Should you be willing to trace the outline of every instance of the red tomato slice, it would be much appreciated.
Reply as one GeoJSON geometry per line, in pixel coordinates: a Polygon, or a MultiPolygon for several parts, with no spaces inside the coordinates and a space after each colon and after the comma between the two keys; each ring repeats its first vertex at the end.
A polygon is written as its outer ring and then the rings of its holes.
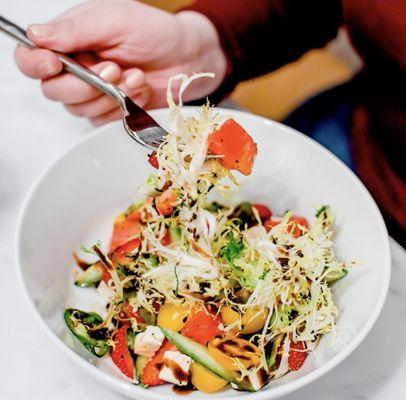
{"type": "Polygon", "coordinates": [[[297,238],[304,234],[305,232],[309,227],[308,221],[303,217],[298,216],[294,216],[290,218],[289,223],[290,221],[290,225],[288,228],[288,232],[291,233],[294,238],[297,238]]]}
{"type": "Polygon", "coordinates": [[[154,356],[148,363],[145,367],[142,373],[141,379],[141,383],[148,386],[156,386],[162,384],[166,382],[159,378],[160,367],[163,362],[165,352],[176,349],[174,345],[165,339],[162,346],[154,356]]]}
{"type": "Polygon", "coordinates": [[[176,203],[177,199],[176,193],[171,189],[167,189],[167,190],[157,197],[155,199],[155,204],[157,209],[160,214],[164,216],[168,216],[172,214],[174,205],[176,203]]]}
{"type": "Polygon", "coordinates": [[[306,347],[305,342],[301,341],[297,342],[291,342],[290,347],[288,359],[288,364],[290,369],[294,371],[296,371],[300,369],[303,365],[306,359],[307,355],[306,347]]]}
{"type": "Polygon", "coordinates": [[[218,159],[221,165],[230,170],[236,170],[245,175],[249,175],[251,173],[253,165],[257,152],[257,145],[245,130],[234,119],[229,119],[217,130],[211,133],[208,139],[208,150],[209,154],[224,156],[218,159]]]}
{"type": "MultiPolygon", "coordinates": [[[[304,234],[305,232],[309,227],[309,225],[306,219],[306,218],[298,216],[292,216],[289,221],[290,226],[289,224],[287,231],[295,238],[297,238],[304,234]]],[[[272,228],[280,223],[280,221],[272,220],[273,219],[269,219],[264,222],[264,226],[267,231],[268,233],[272,228]]]]}
{"type": "Polygon", "coordinates": [[[136,210],[131,213],[127,215],[126,219],[129,221],[134,221],[141,222],[142,220],[141,212],[140,210],[136,210]]]}
{"type": "Polygon", "coordinates": [[[161,240],[161,244],[164,246],[168,246],[171,243],[169,231],[167,229],[164,235],[161,240]]]}
{"type": "Polygon", "coordinates": [[[144,319],[141,315],[140,311],[138,309],[135,313],[133,308],[131,305],[128,301],[126,301],[122,304],[121,309],[122,317],[127,319],[132,318],[136,319],[138,323],[146,324],[144,323],[146,322],[144,319]]]}
{"type": "Polygon", "coordinates": [[[269,232],[273,227],[277,226],[280,222],[281,221],[271,220],[273,219],[269,219],[264,222],[264,226],[267,232],[269,232]]]}
{"type": "Polygon", "coordinates": [[[133,260],[131,260],[127,256],[127,255],[132,253],[134,250],[138,249],[141,243],[141,242],[140,238],[136,238],[128,241],[124,244],[120,246],[117,247],[114,251],[111,257],[112,261],[114,265],[119,265],[117,264],[126,265],[133,260]]]}
{"type": "Polygon", "coordinates": [[[157,154],[154,150],[149,156],[148,161],[152,167],[156,168],[157,170],[159,167],[159,165],[157,157],[157,154]]]}
{"type": "Polygon", "coordinates": [[[108,283],[111,279],[111,275],[109,271],[108,271],[106,267],[103,266],[104,270],[103,274],[102,279],[107,285],[108,283]]]}
{"type": "Polygon", "coordinates": [[[124,375],[133,380],[134,368],[134,361],[127,347],[126,338],[126,334],[129,324],[125,324],[120,328],[117,331],[114,336],[115,347],[111,349],[110,354],[113,361],[124,375]]]}
{"type": "Polygon", "coordinates": [[[118,247],[124,244],[139,234],[141,230],[139,220],[135,219],[129,219],[128,218],[114,222],[113,232],[110,244],[110,251],[114,251],[118,247]]]}
{"type": "Polygon", "coordinates": [[[184,326],[181,331],[182,334],[198,342],[204,346],[216,336],[222,333],[218,326],[222,323],[222,318],[218,315],[214,315],[205,310],[200,310],[202,311],[193,312],[188,318],[184,326]]]}
{"type": "Polygon", "coordinates": [[[96,267],[97,267],[102,274],[102,281],[103,281],[107,284],[111,278],[111,276],[109,272],[102,262],[100,261],[93,266],[96,267]]]}
{"type": "Polygon", "coordinates": [[[262,220],[266,220],[271,218],[272,214],[271,210],[266,206],[261,204],[251,204],[253,205],[251,206],[256,208],[261,219],[262,220]]]}

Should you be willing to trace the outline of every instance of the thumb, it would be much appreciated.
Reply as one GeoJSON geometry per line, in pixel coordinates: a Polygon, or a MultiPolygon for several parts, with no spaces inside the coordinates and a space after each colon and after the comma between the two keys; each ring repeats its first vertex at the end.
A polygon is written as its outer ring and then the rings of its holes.
{"type": "Polygon", "coordinates": [[[109,24],[113,26],[106,26],[94,15],[90,18],[84,14],[73,17],[59,20],[45,24],[38,24],[30,25],[27,30],[28,37],[38,46],[66,53],[111,47],[117,43],[117,37],[121,28],[121,24],[109,24]]]}

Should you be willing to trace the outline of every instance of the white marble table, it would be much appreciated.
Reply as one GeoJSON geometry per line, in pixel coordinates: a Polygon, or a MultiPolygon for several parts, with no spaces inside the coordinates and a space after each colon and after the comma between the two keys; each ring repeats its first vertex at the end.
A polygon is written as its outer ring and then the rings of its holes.
{"type": "MultiPolygon", "coordinates": [[[[0,36],[0,264],[0,341],[2,350],[0,354],[0,400],[49,400],[122,399],[122,397],[101,386],[70,362],[46,337],[37,322],[30,313],[15,276],[13,258],[13,234],[16,218],[22,199],[33,181],[45,167],[70,145],[91,130],[91,126],[85,121],[70,117],[60,105],[46,101],[41,95],[39,84],[22,76],[12,62],[13,43],[7,38],[0,36]]],[[[351,356],[333,371],[310,386],[285,398],[292,400],[298,399],[327,400],[360,399],[377,400],[398,400],[406,398],[406,342],[405,338],[406,318],[406,252],[392,240],[393,273],[390,293],[381,316],[369,336],[351,356]]],[[[23,25],[33,21],[42,21],[78,2],[74,0],[55,1],[51,0],[18,0],[8,1],[2,0],[0,12],[23,25]]]]}

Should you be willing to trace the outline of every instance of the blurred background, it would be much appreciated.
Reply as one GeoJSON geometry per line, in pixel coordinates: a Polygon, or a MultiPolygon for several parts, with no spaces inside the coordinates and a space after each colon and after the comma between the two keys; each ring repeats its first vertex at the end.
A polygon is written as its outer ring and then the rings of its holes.
{"type": "MultiPolygon", "coordinates": [[[[325,90],[350,80],[361,67],[361,61],[352,48],[346,33],[342,29],[336,39],[330,43],[323,49],[310,51],[298,61],[285,66],[274,72],[240,84],[232,95],[232,99],[240,106],[256,114],[281,121],[295,108],[311,97],[325,90]]],[[[192,4],[194,0],[141,0],[145,3],[173,12],[182,7],[192,4]]]]}

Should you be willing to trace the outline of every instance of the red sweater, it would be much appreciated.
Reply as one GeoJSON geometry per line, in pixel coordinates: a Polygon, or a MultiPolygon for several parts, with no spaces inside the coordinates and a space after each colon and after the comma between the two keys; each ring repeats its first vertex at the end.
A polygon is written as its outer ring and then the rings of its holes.
{"type": "Polygon", "coordinates": [[[339,27],[345,25],[355,47],[365,62],[361,75],[359,92],[353,117],[352,142],[355,163],[359,175],[371,192],[381,209],[392,233],[404,244],[406,227],[406,194],[405,171],[406,145],[406,0],[198,0],[188,9],[203,13],[212,21],[219,33],[223,49],[228,59],[228,72],[224,83],[214,95],[217,99],[231,92],[238,82],[269,72],[296,59],[310,49],[323,46],[336,36],[339,27]]]}

